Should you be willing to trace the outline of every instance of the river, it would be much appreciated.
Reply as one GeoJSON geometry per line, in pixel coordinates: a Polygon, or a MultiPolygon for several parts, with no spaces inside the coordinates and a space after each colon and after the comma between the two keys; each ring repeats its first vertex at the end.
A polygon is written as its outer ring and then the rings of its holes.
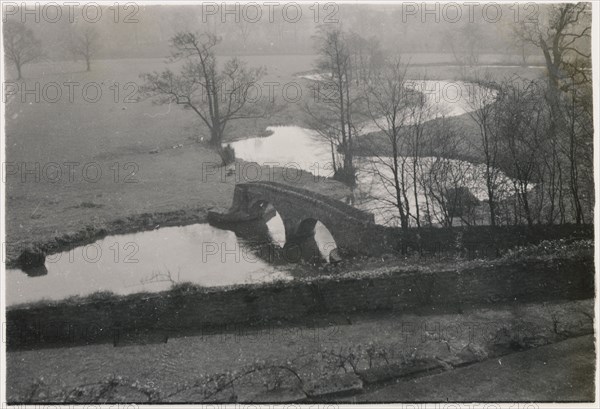
{"type": "MultiPolygon", "coordinates": [[[[94,243],[47,257],[43,272],[26,273],[18,269],[7,269],[6,294],[7,306],[42,300],[59,300],[74,296],[85,296],[101,290],[123,295],[142,292],[154,292],[166,290],[174,283],[189,282],[208,287],[263,282],[292,278],[285,265],[301,261],[328,261],[335,242],[325,225],[319,222],[316,226],[315,240],[299,253],[281,254],[286,240],[282,220],[277,215],[266,223],[247,226],[246,231],[226,231],[204,224],[165,228],[132,234],[106,237],[94,243]]],[[[263,164],[289,166],[323,176],[332,176],[330,145],[314,131],[296,126],[270,127],[271,136],[250,138],[231,143],[238,158],[263,164]]],[[[385,165],[364,157],[358,159],[358,185],[355,190],[354,206],[374,212],[378,223],[395,224],[397,210],[392,206],[381,205],[389,193],[378,172],[390,176],[385,165]]],[[[458,82],[432,81],[420,86],[432,90],[446,90],[446,97],[438,98],[433,94],[427,97],[432,112],[449,116],[461,115],[473,108],[466,99],[470,85],[458,82]]],[[[479,200],[486,200],[483,167],[465,161],[449,160],[449,171],[468,171],[467,187],[479,200]]],[[[423,171],[427,171],[436,160],[424,157],[421,163],[423,171]]],[[[362,132],[374,131],[378,125],[366,124],[362,132]]],[[[411,208],[415,206],[414,194],[410,192],[409,197],[411,208]]],[[[422,191],[417,193],[417,200],[423,203],[422,191]]],[[[411,158],[405,158],[407,167],[411,164],[411,158]]],[[[509,179],[500,175],[508,184],[509,179]]]]}

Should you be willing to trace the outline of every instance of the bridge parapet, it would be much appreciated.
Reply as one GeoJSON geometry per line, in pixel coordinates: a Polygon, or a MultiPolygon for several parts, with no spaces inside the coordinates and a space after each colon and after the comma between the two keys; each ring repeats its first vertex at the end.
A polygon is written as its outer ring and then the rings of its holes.
{"type": "Polygon", "coordinates": [[[374,223],[374,215],[371,213],[357,208],[338,200],[318,192],[282,183],[274,182],[249,182],[237,184],[236,187],[251,189],[259,186],[264,189],[285,194],[292,192],[298,195],[301,195],[303,200],[317,204],[321,202],[332,208],[336,211],[344,213],[346,216],[350,216],[362,222],[370,223],[374,223]]]}

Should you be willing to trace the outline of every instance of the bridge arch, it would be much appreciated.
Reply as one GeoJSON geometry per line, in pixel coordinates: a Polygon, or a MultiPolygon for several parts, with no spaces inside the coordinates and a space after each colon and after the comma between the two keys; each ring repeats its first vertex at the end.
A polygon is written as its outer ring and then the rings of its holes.
{"type": "Polygon", "coordinates": [[[308,217],[299,223],[295,234],[296,240],[300,240],[313,239],[322,258],[327,261],[330,261],[330,256],[331,252],[337,249],[337,243],[329,227],[321,221],[312,217],[308,217]]]}
{"type": "Polygon", "coordinates": [[[268,205],[272,206],[273,212],[269,211],[265,212],[267,216],[263,219],[267,226],[268,232],[272,242],[282,248],[285,246],[286,240],[285,226],[282,218],[276,208],[269,203],[268,205]]]}
{"type": "Polygon", "coordinates": [[[313,236],[315,233],[315,228],[318,220],[312,217],[310,217],[301,221],[298,225],[294,234],[296,237],[301,238],[313,236]]]}
{"type": "Polygon", "coordinates": [[[317,222],[321,222],[330,233],[338,248],[344,252],[364,254],[377,254],[382,252],[385,246],[382,231],[383,227],[375,224],[373,214],[358,209],[333,198],[313,191],[285,184],[273,182],[253,182],[237,184],[234,193],[234,197],[232,206],[228,213],[222,214],[210,212],[208,216],[210,222],[221,223],[236,223],[245,221],[262,220],[269,216],[270,212],[279,214],[284,224],[286,244],[301,241],[307,237],[313,236],[317,222]]]}

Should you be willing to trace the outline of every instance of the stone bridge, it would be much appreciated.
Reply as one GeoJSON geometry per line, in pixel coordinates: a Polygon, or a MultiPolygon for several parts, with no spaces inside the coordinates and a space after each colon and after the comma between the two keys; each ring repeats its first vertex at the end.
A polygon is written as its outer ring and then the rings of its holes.
{"type": "Polygon", "coordinates": [[[286,245],[297,243],[314,236],[314,229],[318,220],[325,225],[333,237],[338,248],[345,253],[374,255],[392,251],[393,244],[387,238],[387,229],[374,223],[373,214],[357,209],[340,201],[316,192],[285,184],[273,182],[254,182],[236,184],[232,206],[228,213],[224,214],[209,212],[208,219],[210,223],[218,225],[228,225],[246,221],[269,220],[277,210],[285,226],[286,245]]]}

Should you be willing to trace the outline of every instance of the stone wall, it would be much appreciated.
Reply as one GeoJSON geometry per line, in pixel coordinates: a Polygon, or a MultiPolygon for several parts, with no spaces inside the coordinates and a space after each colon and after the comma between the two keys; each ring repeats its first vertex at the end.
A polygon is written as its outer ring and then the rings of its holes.
{"type": "Polygon", "coordinates": [[[347,277],[336,279],[321,279],[310,282],[300,281],[222,288],[203,288],[187,287],[161,294],[140,294],[114,299],[93,301],[82,304],[60,303],[56,305],[7,310],[7,330],[8,348],[47,347],[55,345],[112,342],[116,334],[159,332],[175,334],[221,328],[231,325],[254,325],[272,322],[302,322],[314,315],[375,311],[409,311],[428,306],[450,307],[483,304],[568,299],[594,298],[594,263],[591,255],[570,259],[532,260],[453,270],[430,272],[419,271],[387,273],[372,277],[347,277]]]}
{"type": "Polygon", "coordinates": [[[526,226],[482,226],[443,228],[411,228],[406,231],[395,227],[387,227],[375,224],[372,214],[355,208],[338,200],[299,187],[273,182],[238,183],[235,188],[233,204],[228,214],[220,214],[209,212],[208,219],[212,222],[223,221],[227,222],[244,221],[256,219],[258,215],[251,212],[256,202],[268,202],[278,211],[285,227],[287,242],[291,243],[305,238],[305,234],[300,227],[307,219],[320,221],[328,228],[335,240],[337,247],[348,254],[360,254],[374,256],[390,253],[400,253],[404,254],[416,252],[442,254],[455,253],[457,248],[468,257],[495,257],[505,249],[521,245],[536,243],[542,240],[549,240],[563,238],[593,238],[593,225],[538,225],[530,227],[526,226]]]}
{"type": "Polygon", "coordinates": [[[376,227],[381,228],[379,242],[383,239],[396,252],[412,254],[418,253],[443,257],[461,255],[466,258],[495,258],[507,250],[517,247],[540,243],[545,240],[557,240],[561,239],[567,242],[584,239],[594,240],[594,225],[581,225],[567,224],[562,225],[506,226],[468,226],[448,228],[411,228],[406,231],[396,228],[376,227]]]}

